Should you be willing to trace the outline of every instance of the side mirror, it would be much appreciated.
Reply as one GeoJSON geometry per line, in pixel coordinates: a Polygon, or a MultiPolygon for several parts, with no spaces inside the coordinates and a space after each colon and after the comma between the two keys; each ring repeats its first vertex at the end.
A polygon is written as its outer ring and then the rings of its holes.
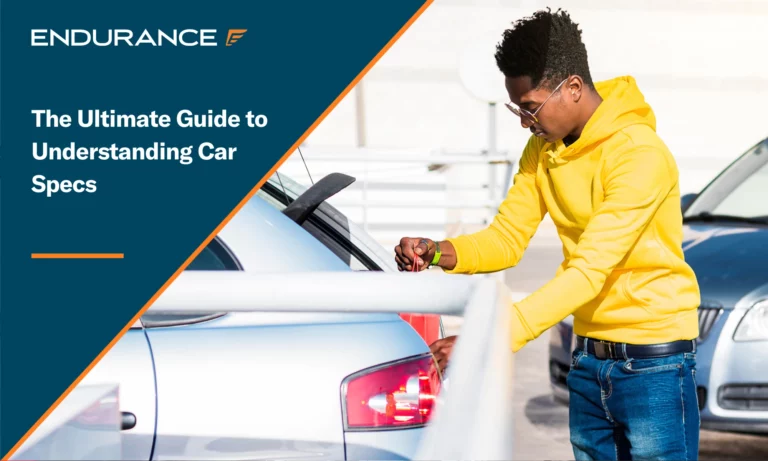
{"type": "Polygon", "coordinates": [[[681,207],[683,211],[684,212],[697,197],[699,195],[695,193],[688,193],[690,194],[686,194],[681,197],[681,207]]]}

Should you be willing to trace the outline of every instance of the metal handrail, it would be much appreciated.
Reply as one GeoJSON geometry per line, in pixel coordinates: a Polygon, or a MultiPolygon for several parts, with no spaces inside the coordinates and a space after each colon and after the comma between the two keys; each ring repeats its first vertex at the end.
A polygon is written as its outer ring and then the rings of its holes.
{"type": "Polygon", "coordinates": [[[356,207],[383,208],[422,208],[433,209],[437,208],[452,209],[498,209],[500,204],[496,201],[488,200],[467,201],[467,200],[454,202],[448,201],[412,200],[377,200],[360,200],[340,199],[332,202],[334,206],[341,207],[356,207]]]}
{"type": "Polygon", "coordinates": [[[308,161],[329,162],[358,162],[381,163],[413,163],[436,164],[495,164],[506,165],[514,163],[518,160],[504,152],[495,152],[490,155],[479,153],[466,153],[460,152],[452,153],[445,151],[395,150],[364,148],[317,148],[303,147],[302,151],[308,161]]]}
{"type": "Polygon", "coordinates": [[[300,312],[415,313],[465,316],[446,377],[450,379],[437,402],[434,418],[427,428],[415,459],[512,459],[512,392],[513,356],[509,346],[510,336],[509,305],[512,295],[497,277],[449,275],[440,273],[396,274],[363,272],[265,274],[191,271],[182,274],[148,310],[154,313],[174,314],[208,312],[300,312]]]}
{"type": "Polygon", "coordinates": [[[480,281],[466,308],[464,323],[453,352],[449,369],[450,385],[444,392],[436,409],[434,421],[428,428],[416,457],[424,460],[454,459],[512,460],[513,438],[513,356],[510,346],[509,292],[498,278],[488,278],[480,281]]]}
{"type": "Polygon", "coordinates": [[[149,307],[149,313],[176,314],[216,312],[332,312],[363,313],[380,312],[403,313],[423,313],[449,315],[461,315],[473,292],[476,282],[468,277],[456,275],[367,272],[315,272],[283,274],[279,273],[257,273],[222,271],[186,271],[149,307]],[[381,290],[388,285],[392,290],[381,290]]]}
{"type": "MultiPolygon", "coordinates": [[[[344,163],[343,171],[354,174],[355,164],[363,167],[363,176],[358,187],[362,192],[361,200],[347,199],[342,202],[332,201],[339,207],[353,207],[362,211],[362,228],[369,230],[369,209],[418,209],[422,208],[452,210],[484,210],[489,221],[510,188],[515,165],[519,159],[506,151],[496,150],[495,142],[490,144],[487,150],[471,152],[467,151],[448,151],[444,149],[387,149],[360,147],[303,147],[301,158],[309,163],[325,164],[344,163]],[[487,194],[487,200],[463,200],[461,204],[446,200],[436,203],[405,201],[393,201],[388,198],[376,201],[369,200],[369,188],[368,171],[380,171],[384,164],[402,164],[410,168],[421,165],[433,170],[459,165],[483,165],[487,168],[488,178],[486,186],[474,188],[480,190],[485,187],[487,194]],[[502,184],[497,184],[497,175],[499,167],[503,172],[502,184]]],[[[495,134],[491,134],[490,139],[495,139],[495,134]]],[[[452,191],[447,186],[445,192],[452,191]]]]}

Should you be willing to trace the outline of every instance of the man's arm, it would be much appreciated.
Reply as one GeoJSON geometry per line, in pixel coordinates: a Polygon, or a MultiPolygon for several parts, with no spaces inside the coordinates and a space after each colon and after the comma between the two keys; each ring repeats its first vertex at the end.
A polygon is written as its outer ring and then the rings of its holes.
{"type": "Polygon", "coordinates": [[[519,262],[533,235],[546,214],[546,207],[536,182],[536,174],[539,161],[540,141],[532,136],[523,153],[518,172],[515,174],[513,184],[494,219],[488,228],[478,232],[447,239],[446,251],[439,265],[448,273],[459,273],[466,274],[494,272],[515,266],[519,262]]]}
{"type": "Polygon", "coordinates": [[[660,206],[677,181],[677,172],[664,152],[651,148],[639,148],[619,155],[609,161],[605,173],[605,198],[588,223],[565,270],[539,290],[513,306],[512,347],[515,351],[596,297],[601,291],[607,278],[617,265],[623,260],[650,222],[660,206]]]}

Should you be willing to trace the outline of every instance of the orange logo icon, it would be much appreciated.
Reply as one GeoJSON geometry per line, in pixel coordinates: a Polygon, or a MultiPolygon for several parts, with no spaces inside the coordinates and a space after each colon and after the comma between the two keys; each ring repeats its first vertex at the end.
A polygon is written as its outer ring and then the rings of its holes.
{"type": "Polygon", "coordinates": [[[226,46],[230,46],[242,37],[247,31],[247,29],[229,29],[227,38],[226,42],[226,46]]]}

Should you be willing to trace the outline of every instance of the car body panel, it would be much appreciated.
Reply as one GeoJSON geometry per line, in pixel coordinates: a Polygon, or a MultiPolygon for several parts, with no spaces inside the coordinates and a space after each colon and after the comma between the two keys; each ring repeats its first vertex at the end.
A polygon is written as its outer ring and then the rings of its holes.
{"type": "Polygon", "coordinates": [[[703,394],[697,396],[698,400],[703,398],[704,402],[699,402],[701,410],[702,426],[706,427],[710,414],[708,409],[711,404],[710,399],[712,395],[709,384],[713,378],[712,370],[713,360],[720,344],[723,342],[722,338],[728,336],[722,334],[731,315],[735,311],[731,310],[724,310],[715,323],[706,339],[698,342],[696,354],[696,364],[695,381],[698,387],[703,394]]]}
{"type": "Polygon", "coordinates": [[[686,262],[693,268],[699,283],[702,298],[716,300],[726,308],[734,308],[744,295],[766,284],[766,261],[768,261],[768,228],[754,225],[726,225],[697,224],[685,226],[685,240],[683,244],[686,262]]]}
{"type": "Polygon", "coordinates": [[[740,301],[736,303],[735,308],[744,310],[750,308],[757,303],[768,299],[768,281],[765,284],[757,288],[751,292],[742,297],[740,301]]]}
{"type": "MultiPolygon", "coordinates": [[[[344,457],[344,435],[341,408],[341,384],[345,377],[362,369],[429,351],[419,336],[395,317],[390,322],[364,323],[269,325],[243,327],[231,324],[222,327],[217,319],[191,329],[157,328],[148,330],[158,371],[157,378],[159,405],[156,459],[183,459],[202,456],[208,459],[229,459],[235,450],[239,458],[267,458],[340,459],[344,457]],[[185,440],[181,442],[178,434],[184,434],[185,440]],[[198,447],[208,447],[201,453],[198,447]]],[[[388,438],[381,433],[366,433],[361,443],[368,441],[377,446],[376,440],[388,438]]]]}
{"type": "Polygon", "coordinates": [[[417,455],[416,451],[424,431],[423,427],[415,429],[406,429],[377,433],[375,440],[371,440],[371,433],[359,432],[350,432],[345,435],[346,453],[346,460],[389,460],[412,459],[417,455]]]}
{"type": "Polygon", "coordinates": [[[718,399],[719,392],[722,386],[738,384],[757,384],[768,385],[768,341],[732,341],[733,334],[746,312],[742,310],[733,310],[723,323],[723,331],[714,350],[710,364],[711,370],[705,382],[708,389],[707,404],[702,413],[703,425],[731,422],[737,424],[748,422],[761,424],[763,428],[754,428],[760,432],[768,432],[768,411],[740,410],[732,410],[723,408],[718,399]]]}

